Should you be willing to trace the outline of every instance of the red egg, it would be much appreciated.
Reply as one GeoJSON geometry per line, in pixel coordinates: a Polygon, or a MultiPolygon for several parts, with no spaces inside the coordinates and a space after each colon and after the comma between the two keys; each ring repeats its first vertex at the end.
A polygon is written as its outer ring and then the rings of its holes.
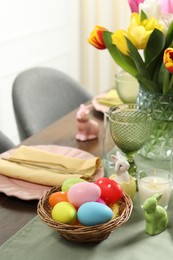
{"type": "Polygon", "coordinates": [[[120,199],[123,195],[123,191],[121,187],[118,183],[113,180],[110,179],[106,177],[104,177],[96,180],[95,183],[96,184],[100,187],[101,191],[101,195],[100,198],[102,198],[107,204],[114,203],[120,199]]]}

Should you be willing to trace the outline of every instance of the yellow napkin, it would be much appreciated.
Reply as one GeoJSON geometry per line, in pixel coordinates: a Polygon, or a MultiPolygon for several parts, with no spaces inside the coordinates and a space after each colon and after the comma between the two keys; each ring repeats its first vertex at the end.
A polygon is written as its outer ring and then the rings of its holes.
{"type": "Polygon", "coordinates": [[[114,89],[112,89],[106,93],[105,96],[97,98],[98,103],[108,106],[119,105],[123,103],[119,97],[117,91],[114,89]]]}
{"type": "Polygon", "coordinates": [[[0,159],[0,174],[13,178],[19,179],[30,182],[50,186],[58,186],[62,184],[65,179],[72,177],[79,177],[92,178],[94,175],[97,169],[101,167],[101,162],[100,158],[96,157],[87,160],[65,156],[58,154],[52,153],[34,148],[25,146],[21,146],[16,149],[10,158],[6,158],[12,161],[0,159]]]}

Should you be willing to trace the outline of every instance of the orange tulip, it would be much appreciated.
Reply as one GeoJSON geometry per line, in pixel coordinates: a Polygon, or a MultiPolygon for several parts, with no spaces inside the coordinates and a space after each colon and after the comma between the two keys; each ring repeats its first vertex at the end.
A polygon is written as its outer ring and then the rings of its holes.
{"type": "Polygon", "coordinates": [[[168,48],[164,51],[163,60],[164,64],[167,70],[172,74],[173,74],[173,48],[168,48]]]}
{"type": "Polygon", "coordinates": [[[95,26],[94,30],[91,32],[90,37],[88,40],[88,42],[96,48],[99,49],[106,49],[106,46],[103,40],[103,31],[107,30],[107,29],[101,26],[95,26]]]}

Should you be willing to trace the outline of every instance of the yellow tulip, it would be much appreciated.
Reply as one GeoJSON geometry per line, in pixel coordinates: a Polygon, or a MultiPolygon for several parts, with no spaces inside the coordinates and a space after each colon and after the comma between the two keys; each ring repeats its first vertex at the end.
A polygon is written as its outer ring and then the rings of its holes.
{"type": "Polygon", "coordinates": [[[168,48],[164,51],[163,60],[164,64],[167,70],[172,74],[173,74],[173,48],[168,48]]]}
{"type": "Polygon", "coordinates": [[[135,39],[125,31],[123,30],[118,30],[112,34],[112,44],[116,45],[117,47],[123,54],[128,55],[128,48],[126,40],[127,37],[135,46],[136,44],[135,39]]]}
{"type": "Polygon", "coordinates": [[[140,17],[138,13],[133,13],[131,16],[130,25],[128,29],[128,33],[135,39],[136,43],[135,47],[138,49],[145,49],[149,38],[151,34],[155,28],[162,31],[163,30],[163,26],[158,24],[157,20],[155,18],[151,18],[145,19],[142,21],[140,21],[140,17]]]}
{"type": "Polygon", "coordinates": [[[138,27],[133,27],[129,28],[129,31],[128,31],[130,35],[134,37],[136,43],[135,46],[138,49],[145,49],[147,43],[150,36],[152,32],[150,29],[150,31],[146,31],[144,27],[142,26],[136,26],[138,27]]]}
{"type": "Polygon", "coordinates": [[[137,26],[141,24],[141,22],[140,17],[138,13],[132,13],[130,17],[130,25],[137,26]]]}
{"type": "Polygon", "coordinates": [[[107,29],[101,26],[99,26],[97,25],[91,33],[90,36],[90,38],[88,38],[88,42],[96,48],[99,49],[106,49],[106,46],[103,40],[103,31],[107,30],[107,29]]]}
{"type": "Polygon", "coordinates": [[[142,22],[140,19],[140,15],[137,13],[132,13],[131,15],[130,24],[127,31],[123,30],[118,30],[112,34],[112,43],[116,45],[121,52],[126,55],[128,55],[128,48],[125,37],[126,38],[128,38],[137,49],[145,49],[149,38],[154,29],[156,28],[160,30],[163,30],[163,26],[159,25],[156,19],[152,18],[144,19],[142,22]]]}
{"type": "Polygon", "coordinates": [[[157,20],[154,18],[147,18],[149,19],[145,19],[142,23],[142,24],[145,28],[145,29],[150,31],[151,30],[153,31],[155,28],[161,31],[163,31],[164,27],[163,29],[163,25],[158,24],[157,20]]]}

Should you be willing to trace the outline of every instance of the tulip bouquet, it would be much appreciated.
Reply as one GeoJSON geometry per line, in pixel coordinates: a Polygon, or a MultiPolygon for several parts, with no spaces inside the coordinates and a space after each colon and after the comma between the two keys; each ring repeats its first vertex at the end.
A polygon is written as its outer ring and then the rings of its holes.
{"type": "Polygon", "coordinates": [[[89,43],[98,49],[107,49],[116,63],[124,70],[137,79],[141,87],[146,91],[154,93],[169,94],[173,94],[173,0],[128,0],[131,11],[130,23],[127,30],[119,30],[112,32],[101,26],[96,26],[92,32],[88,40],[89,43]]]}

